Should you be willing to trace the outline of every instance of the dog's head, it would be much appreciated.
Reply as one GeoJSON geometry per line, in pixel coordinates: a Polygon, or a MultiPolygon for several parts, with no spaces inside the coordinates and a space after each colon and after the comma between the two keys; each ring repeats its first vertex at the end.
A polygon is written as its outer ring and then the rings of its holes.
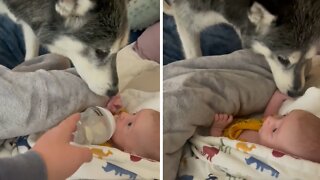
{"type": "MultiPolygon", "coordinates": [[[[256,34],[250,42],[250,46],[257,52],[264,55],[272,71],[275,82],[280,91],[289,95],[290,96],[297,96],[303,94],[305,84],[306,76],[309,72],[311,63],[311,59],[316,53],[315,40],[316,42],[320,23],[317,22],[320,14],[318,11],[320,4],[313,0],[305,1],[298,0],[298,1],[279,0],[277,1],[267,1],[268,5],[264,6],[258,3],[253,4],[249,13],[249,18],[252,23],[256,25],[256,34]]],[[[263,0],[259,1],[263,3],[263,0]]]]}
{"type": "Polygon", "coordinates": [[[79,74],[87,83],[91,90],[100,95],[105,95],[112,96],[118,93],[118,78],[116,64],[116,55],[119,50],[127,44],[128,37],[127,6],[127,0],[58,0],[55,7],[58,17],[64,21],[63,25],[66,30],[64,42],[66,44],[61,43],[58,47],[69,45],[74,47],[65,47],[68,52],[64,53],[71,59],[79,74]]]}

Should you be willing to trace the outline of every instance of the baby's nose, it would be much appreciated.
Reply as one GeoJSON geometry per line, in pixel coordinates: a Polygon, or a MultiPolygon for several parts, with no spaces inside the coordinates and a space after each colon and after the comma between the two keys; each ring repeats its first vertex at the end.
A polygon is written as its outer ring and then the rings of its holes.
{"type": "Polygon", "coordinates": [[[269,126],[272,125],[273,119],[273,117],[272,116],[268,116],[267,119],[266,117],[263,123],[269,126]]]}

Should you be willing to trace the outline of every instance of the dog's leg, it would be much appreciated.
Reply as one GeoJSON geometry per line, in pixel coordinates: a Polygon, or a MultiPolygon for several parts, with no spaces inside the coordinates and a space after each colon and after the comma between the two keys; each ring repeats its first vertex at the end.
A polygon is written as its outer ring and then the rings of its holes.
{"type": "Polygon", "coordinates": [[[200,38],[200,32],[209,27],[216,24],[221,23],[228,23],[226,19],[220,14],[212,11],[206,12],[198,12],[192,9],[189,5],[185,4],[186,5],[173,6],[173,13],[177,27],[177,30],[180,36],[186,59],[198,57],[202,55],[201,49],[200,38]]]}
{"type": "Polygon", "coordinates": [[[178,31],[186,59],[195,58],[195,57],[199,57],[202,55],[200,45],[200,36],[199,32],[192,32],[189,30],[181,23],[180,22],[178,18],[175,18],[176,23],[177,27],[177,31],[178,31]]]}
{"type": "Polygon", "coordinates": [[[22,27],[24,37],[25,45],[25,60],[28,60],[33,58],[37,56],[38,56],[39,50],[39,43],[36,36],[30,26],[28,25],[24,22],[20,22],[20,23],[22,27]]]}

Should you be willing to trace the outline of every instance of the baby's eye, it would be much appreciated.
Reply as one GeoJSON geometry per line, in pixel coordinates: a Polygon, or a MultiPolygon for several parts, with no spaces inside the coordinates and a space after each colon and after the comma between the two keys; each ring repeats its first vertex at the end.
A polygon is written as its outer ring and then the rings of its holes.
{"type": "Polygon", "coordinates": [[[130,127],[132,124],[132,122],[129,122],[127,126],[130,127]]]}
{"type": "Polygon", "coordinates": [[[272,133],[273,131],[273,133],[277,131],[277,128],[274,128],[276,129],[273,129],[272,133]]]}

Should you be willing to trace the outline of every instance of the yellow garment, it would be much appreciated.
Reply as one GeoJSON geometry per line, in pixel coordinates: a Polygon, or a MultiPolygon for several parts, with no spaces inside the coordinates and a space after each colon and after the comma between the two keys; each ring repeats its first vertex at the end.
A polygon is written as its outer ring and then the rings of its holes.
{"type": "Polygon", "coordinates": [[[262,124],[263,123],[261,119],[258,119],[253,118],[249,119],[241,119],[237,120],[232,123],[226,128],[225,128],[223,132],[223,136],[227,137],[231,139],[239,139],[240,134],[245,130],[252,130],[257,131],[261,128],[262,124]]]}
{"type": "Polygon", "coordinates": [[[129,113],[128,112],[124,107],[122,107],[117,114],[121,114],[123,112],[129,113]]]}

